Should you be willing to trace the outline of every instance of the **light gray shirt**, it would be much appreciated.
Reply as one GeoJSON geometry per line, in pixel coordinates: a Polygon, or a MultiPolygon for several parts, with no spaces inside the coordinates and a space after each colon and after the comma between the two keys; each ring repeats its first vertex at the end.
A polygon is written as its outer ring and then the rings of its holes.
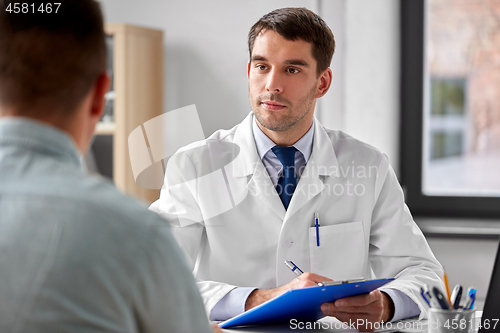
{"type": "Polygon", "coordinates": [[[65,132],[38,122],[17,118],[0,118],[0,332],[207,332],[211,332],[203,305],[193,277],[172,235],[167,222],[132,199],[120,193],[110,183],[84,174],[75,144],[65,132]]]}

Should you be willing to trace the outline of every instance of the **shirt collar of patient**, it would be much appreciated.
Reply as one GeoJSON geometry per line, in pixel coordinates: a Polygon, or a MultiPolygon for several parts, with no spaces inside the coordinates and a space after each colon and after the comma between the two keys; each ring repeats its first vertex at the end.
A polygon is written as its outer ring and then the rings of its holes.
{"type": "Polygon", "coordinates": [[[38,151],[45,151],[50,152],[55,155],[64,156],[77,166],[83,169],[82,162],[82,157],[75,143],[69,134],[56,127],[46,124],[36,120],[25,117],[2,117],[0,120],[0,144],[12,144],[18,146],[23,146],[38,151]]]}
{"type": "MultiPolygon", "coordinates": [[[[271,139],[264,134],[257,124],[257,121],[253,115],[252,127],[253,125],[253,132],[257,150],[259,155],[261,159],[276,145],[271,139]]],[[[315,125],[314,119],[309,131],[293,145],[303,156],[307,164],[312,152],[315,125]]]]}

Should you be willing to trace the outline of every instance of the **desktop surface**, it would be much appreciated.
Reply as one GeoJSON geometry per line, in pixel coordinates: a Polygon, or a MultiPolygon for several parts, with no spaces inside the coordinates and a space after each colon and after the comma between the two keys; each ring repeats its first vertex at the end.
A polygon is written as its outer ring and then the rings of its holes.
{"type": "MultiPolygon", "coordinates": [[[[223,332],[228,333],[285,333],[303,331],[310,333],[332,333],[355,332],[359,332],[354,329],[342,328],[337,320],[332,318],[324,318],[319,321],[325,324],[317,324],[316,327],[310,326],[309,327],[296,324],[264,325],[260,325],[244,327],[239,327],[226,329],[222,329],[223,332]]],[[[406,319],[398,322],[392,323],[375,332],[385,332],[426,333],[428,332],[427,320],[406,319]]],[[[484,304],[484,299],[481,299],[476,302],[476,325],[475,332],[478,332],[478,326],[482,313],[482,308],[484,304]]]]}
{"type": "MultiPolygon", "coordinates": [[[[284,333],[301,331],[305,331],[309,333],[321,332],[322,333],[333,332],[337,333],[344,332],[357,332],[359,331],[344,324],[333,318],[325,318],[315,322],[304,323],[292,322],[288,324],[270,325],[261,325],[223,329],[222,332],[233,333],[242,332],[249,333],[284,333]]],[[[418,333],[427,332],[427,320],[419,321],[414,318],[393,323],[388,323],[375,331],[378,332],[397,332],[418,333]]]]}

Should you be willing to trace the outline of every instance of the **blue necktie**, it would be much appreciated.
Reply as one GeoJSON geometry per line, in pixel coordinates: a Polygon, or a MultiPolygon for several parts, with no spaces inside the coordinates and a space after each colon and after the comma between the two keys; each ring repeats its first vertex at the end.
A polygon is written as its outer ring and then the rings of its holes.
{"type": "Polygon", "coordinates": [[[276,189],[286,210],[287,210],[297,184],[297,177],[295,169],[295,156],[296,148],[292,147],[286,147],[276,146],[272,148],[273,153],[277,156],[281,163],[283,167],[283,172],[277,183],[276,189]]]}

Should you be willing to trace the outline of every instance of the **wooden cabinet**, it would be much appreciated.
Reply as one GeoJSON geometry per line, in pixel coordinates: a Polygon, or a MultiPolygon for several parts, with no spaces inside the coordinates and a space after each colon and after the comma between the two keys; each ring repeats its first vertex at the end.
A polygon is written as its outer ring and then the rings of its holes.
{"type": "MultiPolygon", "coordinates": [[[[112,164],[112,175],[108,175],[119,189],[150,204],[159,197],[159,190],[150,190],[141,188],[136,185],[132,171],[128,147],[128,136],[133,130],[147,121],[163,113],[164,71],[163,31],[124,24],[106,23],[105,28],[107,35],[108,53],[108,71],[112,79],[112,86],[106,96],[106,108],[103,120],[97,125],[95,143],[106,138],[113,152],[108,152],[108,157],[112,164]]],[[[106,153],[102,153],[102,148],[100,154],[94,154],[96,164],[99,165],[99,159],[106,158],[106,153]]],[[[91,150],[96,151],[94,146],[91,150]]]]}

